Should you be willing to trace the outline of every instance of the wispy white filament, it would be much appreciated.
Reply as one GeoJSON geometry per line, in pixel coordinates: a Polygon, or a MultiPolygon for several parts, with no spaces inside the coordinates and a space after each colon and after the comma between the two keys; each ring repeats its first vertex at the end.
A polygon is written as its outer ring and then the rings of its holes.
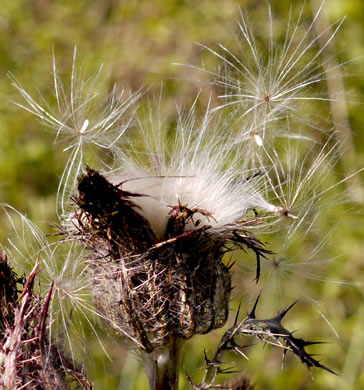
{"type": "Polygon", "coordinates": [[[70,151],[66,166],[59,184],[57,195],[58,215],[63,218],[67,213],[69,204],[69,198],[77,183],[77,178],[85,161],[85,146],[92,144],[103,150],[110,150],[121,138],[130,125],[136,109],[136,103],[141,93],[128,94],[123,90],[119,93],[116,87],[100,101],[100,92],[97,87],[102,65],[94,76],[83,80],[79,73],[77,65],[77,51],[75,47],[70,85],[66,87],[59,79],[55,58],[53,53],[53,82],[57,105],[56,109],[47,106],[43,103],[38,103],[11,74],[10,76],[14,85],[25,100],[25,104],[15,103],[19,106],[38,117],[45,126],[55,132],[55,142],[63,142],[65,152],[70,151]]]}
{"type": "Polygon", "coordinates": [[[189,113],[180,115],[174,137],[167,137],[165,125],[154,118],[148,123],[158,123],[150,128],[144,123],[139,123],[140,135],[143,139],[143,150],[121,154],[119,176],[109,176],[114,184],[122,183],[122,189],[144,195],[133,200],[139,205],[138,211],[147,218],[159,238],[163,236],[169,215],[176,206],[180,205],[196,211],[194,219],[199,221],[196,227],[209,226],[218,229],[228,225],[232,226],[242,219],[250,209],[260,207],[265,202],[259,188],[261,178],[249,179],[252,173],[244,170],[244,156],[237,154],[226,122],[217,120],[208,109],[202,119],[198,120],[193,107],[189,113]]]}
{"type": "MultiPolygon", "coordinates": [[[[257,42],[257,34],[248,22],[248,17],[241,12],[241,17],[238,23],[238,35],[237,40],[239,49],[235,51],[219,44],[217,50],[201,44],[201,47],[217,57],[220,64],[218,72],[209,69],[188,65],[212,76],[212,83],[223,88],[225,92],[219,96],[221,103],[213,110],[219,110],[227,108],[235,110],[236,116],[236,121],[244,130],[240,136],[243,141],[249,133],[257,134],[253,138],[259,147],[264,141],[267,148],[269,143],[268,138],[282,136],[282,129],[278,130],[275,124],[281,120],[290,117],[296,118],[304,115],[299,104],[308,100],[325,102],[331,99],[314,87],[319,86],[323,89],[326,77],[325,65],[329,66],[329,59],[320,58],[323,52],[334,38],[343,23],[344,19],[337,21],[315,36],[314,29],[315,21],[322,10],[323,2],[310,24],[305,28],[303,24],[303,16],[304,6],[302,6],[296,22],[292,20],[292,8],[287,23],[286,36],[282,45],[277,42],[273,34],[273,19],[270,7],[268,4],[268,22],[269,30],[265,50],[257,42]],[[324,37],[325,41],[321,46],[317,43],[324,37]],[[248,121],[249,127],[245,126],[248,121]]],[[[284,128],[283,133],[288,134],[292,130],[284,128]]]]}
{"type": "Polygon", "coordinates": [[[40,295],[45,296],[53,284],[53,296],[50,304],[49,321],[54,325],[50,331],[49,337],[53,339],[55,333],[58,342],[62,340],[66,349],[74,360],[80,357],[79,352],[75,346],[76,339],[82,335],[82,327],[86,322],[97,338],[98,337],[93,320],[99,315],[93,306],[90,290],[92,282],[89,271],[85,252],[77,242],[59,242],[51,243],[38,226],[16,210],[7,204],[0,204],[0,209],[4,214],[12,227],[7,245],[2,246],[1,250],[8,255],[12,265],[19,271],[28,272],[39,262],[39,272],[37,276],[40,286],[40,295]]]}

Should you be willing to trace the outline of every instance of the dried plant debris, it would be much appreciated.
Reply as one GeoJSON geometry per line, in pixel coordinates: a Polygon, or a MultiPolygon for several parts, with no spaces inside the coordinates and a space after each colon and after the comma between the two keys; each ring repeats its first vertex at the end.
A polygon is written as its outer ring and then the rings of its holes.
{"type": "Polygon", "coordinates": [[[305,347],[310,345],[319,344],[321,342],[312,342],[297,338],[281,324],[281,321],[287,313],[296,303],[295,302],[276,316],[270,319],[260,320],[256,318],[255,311],[260,297],[259,295],[251,312],[243,321],[239,322],[240,306],[234,321],[234,325],[225,332],[212,359],[209,360],[205,351],[205,374],[201,384],[195,384],[189,374],[185,372],[191,387],[195,390],[201,390],[213,388],[220,389],[254,389],[254,385],[250,383],[249,379],[243,376],[233,385],[218,385],[214,384],[218,374],[232,374],[238,372],[228,363],[223,360],[224,352],[234,352],[246,358],[248,358],[243,351],[249,345],[239,345],[237,341],[239,336],[253,336],[268,344],[283,348],[283,361],[287,351],[291,351],[298,356],[301,360],[308,368],[315,367],[320,368],[336,375],[336,373],[316,360],[312,355],[305,351],[305,347]]]}
{"type": "Polygon", "coordinates": [[[320,342],[313,342],[294,337],[292,332],[288,331],[282,324],[281,321],[288,312],[296,303],[295,302],[274,317],[269,319],[260,320],[256,318],[255,312],[259,299],[259,295],[251,312],[240,324],[237,328],[237,333],[253,335],[266,343],[280,347],[284,349],[283,356],[283,360],[287,351],[291,351],[301,359],[302,363],[306,364],[308,368],[315,367],[323,369],[337,376],[335,372],[323,365],[310,354],[306,352],[305,347],[316,344],[320,344],[320,342]]]}
{"type": "Polygon", "coordinates": [[[301,359],[302,363],[306,364],[308,368],[315,367],[323,369],[335,375],[338,375],[336,373],[313,358],[313,355],[309,354],[304,348],[310,345],[319,344],[321,342],[313,342],[294,337],[292,332],[288,331],[281,323],[282,320],[288,312],[296,303],[295,302],[281,312],[276,316],[272,318],[261,320],[256,318],[255,312],[259,299],[259,295],[251,312],[239,325],[235,327],[234,333],[254,336],[266,343],[280,347],[284,349],[283,356],[283,360],[287,351],[291,351],[301,359]]]}
{"type": "Polygon", "coordinates": [[[233,327],[225,332],[218,346],[212,359],[210,360],[207,355],[206,351],[204,352],[205,368],[205,374],[201,383],[197,385],[192,380],[192,379],[187,372],[185,372],[189,382],[193,389],[197,390],[201,390],[213,388],[222,389],[240,389],[253,390],[254,386],[247,377],[242,376],[232,384],[226,384],[218,385],[214,384],[218,374],[232,374],[237,372],[231,365],[223,360],[224,354],[227,352],[234,352],[247,359],[247,355],[242,351],[249,346],[241,346],[236,342],[236,338],[240,335],[235,331],[239,328],[238,320],[240,309],[239,307],[233,327]],[[229,367],[223,367],[227,365],[229,367]]]}
{"type": "Polygon", "coordinates": [[[48,315],[49,304],[52,297],[52,287],[45,298],[34,293],[34,286],[38,265],[34,267],[28,278],[18,278],[9,265],[6,257],[0,251],[0,313],[1,317],[0,324],[0,388],[11,389],[43,390],[74,389],[92,389],[91,385],[80,369],[63,356],[62,352],[57,345],[50,340],[49,335],[50,325],[48,315]]]}
{"type": "Polygon", "coordinates": [[[222,390],[253,390],[256,388],[254,384],[250,382],[248,378],[243,375],[237,379],[227,381],[220,385],[214,385],[209,383],[203,382],[202,383],[198,385],[194,383],[193,382],[190,376],[186,373],[190,387],[195,390],[217,389],[222,390]]]}
{"type": "Polygon", "coordinates": [[[207,224],[201,224],[201,218],[212,221],[214,217],[209,211],[181,204],[171,205],[166,221],[165,234],[157,239],[149,221],[142,214],[142,206],[137,204],[138,199],[148,196],[141,193],[126,191],[122,188],[125,182],[115,185],[97,171],[87,168],[85,174],[80,177],[78,187],[79,195],[74,198],[77,207],[72,219],[74,227],[67,232],[69,238],[80,240],[90,251],[89,260],[93,270],[93,293],[95,305],[102,316],[111,323],[112,327],[144,350],[150,352],[169,343],[172,337],[189,338],[196,334],[203,334],[225,325],[228,315],[228,306],[231,289],[230,267],[224,264],[223,259],[226,252],[241,248],[255,251],[259,264],[259,258],[270,252],[255,236],[246,230],[245,226],[254,223],[255,218],[220,228],[213,228],[207,224]]]}
{"type": "Polygon", "coordinates": [[[1,334],[4,334],[6,328],[6,324],[14,322],[14,313],[13,306],[15,305],[18,298],[18,293],[20,292],[17,288],[17,284],[25,285],[25,281],[23,277],[19,278],[17,276],[9,265],[8,266],[7,256],[2,254],[0,250],[0,311],[1,315],[0,320],[0,330],[1,334]]]}

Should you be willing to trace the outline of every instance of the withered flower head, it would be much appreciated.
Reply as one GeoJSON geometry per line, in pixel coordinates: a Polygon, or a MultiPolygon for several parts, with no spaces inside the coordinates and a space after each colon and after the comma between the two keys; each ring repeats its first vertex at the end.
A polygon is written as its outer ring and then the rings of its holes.
{"type": "Polygon", "coordinates": [[[38,265],[34,267],[27,280],[18,277],[8,264],[7,257],[0,252],[0,378],[0,389],[54,390],[66,389],[91,389],[92,387],[80,369],[64,356],[63,351],[50,339],[50,323],[48,315],[49,305],[52,298],[52,287],[45,298],[34,293],[34,286],[38,265]]]}
{"type": "Polygon", "coordinates": [[[234,225],[214,226],[214,215],[208,210],[190,207],[179,202],[170,206],[163,236],[159,238],[147,218],[143,216],[143,203],[139,200],[150,196],[146,194],[123,190],[123,183],[115,185],[95,170],[87,169],[86,173],[79,178],[79,194],[75,201],[78,207],[75,213],[77,230],[73,232],[90,250],[89,260],[93,270],[93,294],[96,307],[104,317],[109,320],[113,328],[130,339],[145,351],[150,352],[166,345],[174,338],[188,339],[196,334],[204,334],[225,324],[228,316],[228,306],[231,288],[229,266],[224,264],[223,259],[225,253],[238,248],[249,248],[255,252],[259,265],[259,256],[269,252],[253,235],[245,230],[244,225],[254,223],[256,217],[234,225]]]}

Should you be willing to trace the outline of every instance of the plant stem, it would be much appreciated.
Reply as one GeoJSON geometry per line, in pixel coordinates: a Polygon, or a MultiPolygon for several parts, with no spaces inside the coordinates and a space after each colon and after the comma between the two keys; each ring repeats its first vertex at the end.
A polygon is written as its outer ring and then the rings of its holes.
{"type": "Polygon", "coordinates": [[[151,390],[178,390],[180,361],[182,343],[180,339],[174,337],[168,345],[145,356],[145,369],[147,373],[151,390]]]}

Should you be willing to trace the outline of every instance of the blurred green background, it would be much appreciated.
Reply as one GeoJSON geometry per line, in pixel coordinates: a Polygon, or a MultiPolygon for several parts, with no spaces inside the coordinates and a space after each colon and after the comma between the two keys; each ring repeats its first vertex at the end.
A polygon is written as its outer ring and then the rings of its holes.
{"type": "MultiPolygon", "coordinates": [[[[200,79],[204,77],[194,69],[171,65],[175,62],[200,66],[204,58],[213,68],[216,58],[205,58],[206,53],[195,42],[214,48],[220,43],[229,47],[240,16],[240,8],[249,15],[248,21],[255,28],[258,35],[265,31],[267,22],[266,1],[208,0],[195,1],[189,0],[141,0],[137,1],[105,0],[81,1],[62,0],[2,0],[0,12],[0,111],[0,201],[10,204],[34,221],[56,221],[55,206],[55,194],[67,157],[58,145],[54,145],[54,135],[46,131],[35,117],[15,105],[12,101],[21,102],[21,98],[6,74],[10,71],[32,96],[42,96],[46,102],[54,102],[51,68],[53,48],[55,53],[60,77],[68,78],[72,66],[73,50],[77,45],[79,62],[92,74],[104,63],[103,75],[107,78],[104,87],[108,90],[116,83],[127,89],[136,90],[145,85],[149,95],[159,95],[161,86],[168,117],[172,123],[176,117],[175,103],[189,107],[203,84],[200,79]]],[[[309,305],[300,302],[284,322],[289,329],[300,329],[299,337],[331,342],[314,350],[322,356],[323,363],[339,373],[339,377],[312,369],[314,380],[296,357],[290,356],[281,371],[281,351],[258,344],[247,350],[251,360],[238,363],[238,367],[246,372],[259,389],[364,389],[364,302],[363,285],[343,285],[312,280],[311,292],[339,334],[340,338],[335,338],[323,318],[309,305]]],[[[364,167],[363,102],[364,76],[364,3],[356,0],[329,0],[324,3],[323,10],[330,23],[347,16],[330,49],[337,54],[336,60],[346,63],[342,70],[352,139],[346,139],[347,146],[339,165],[339,174],[344,175],[364,167]]],[[[364,282],[364,230],[362,206],[357,201],[337,206],[341,224],[333,234],[332,241],[320,255],[325,259],[342,255],[340,262],[325,263],[325,276],[330,280],[348,280],[359,284],[364,282]]],[[[96,389],[147,389],[146,378],[134,353],[128,351],[125,345],[105,336],[104,342],[112,361],[107,358],[97,342],[90,336],[85,366],[96,389]]],[[[219,331],[205,336],[198,336],[188,343],[184,366],[195,380],[202,374],[203,347],[211,353],[219,338],[219,331]]],[[[243,268],[236,271],[234,297],[242,297],[243,313],[248,311],[257,292],[253,282],[254,272],[246,275],[243,268]]],[[[284,36],[284,28],[291,5],[290,0],[272,1],[273,22],[282,27],[277,36],[284,36]]],[[[303,22],[309,25],[317,1],[307,1],[304,7],[303,22]]],[[[327,232],[336,221],[335,216],[322,214],[322,230],[327,232]]],[[[6,222],[1,222],[0,238],[4,242],[10,228],[6,222]]],[[[210,92],[207,87],[202,93],[201,105],[208,100],[210,92]]],[[[305,258],[305,248],[293,248],[305,258]]],[[[293,14],[298,15],[300,8],[293,3],[293,14]]],[[[181,389],[187,385],[182,372],[181,389]]],[[[326,115],[325,110],[318,106],[318,114],[326,115]]],[[[360,191],[360,175],[357,175],[358,184],[355,191],[360,191]]],[[[237,356],[231,356],[232,360],[237,361],[237,356]]]]}

